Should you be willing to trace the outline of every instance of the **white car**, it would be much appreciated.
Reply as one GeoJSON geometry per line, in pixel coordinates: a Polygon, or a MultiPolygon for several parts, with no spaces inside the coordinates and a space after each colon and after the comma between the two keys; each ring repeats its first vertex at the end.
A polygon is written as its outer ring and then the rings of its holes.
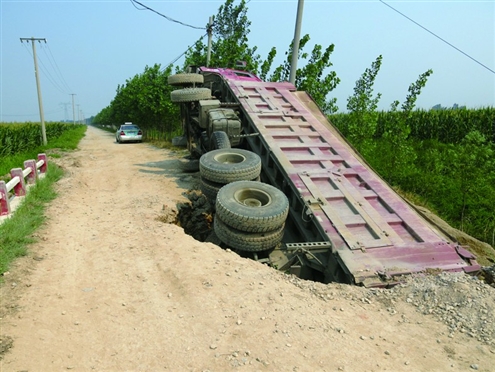
{"type": "Polygon", "coordinates": [[[124,123],[126,124],[120,126],[116,133],[116,141],[117,143],[128,142],[142,142],[142,131],[138,126],[131,123],[124,123]]]}

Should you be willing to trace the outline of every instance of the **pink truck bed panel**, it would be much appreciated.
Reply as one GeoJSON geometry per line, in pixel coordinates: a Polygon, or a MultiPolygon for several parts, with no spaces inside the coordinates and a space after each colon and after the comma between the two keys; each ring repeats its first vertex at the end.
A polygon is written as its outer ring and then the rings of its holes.
{"type": "Polygon", "coordinates": [[[455,243],[449,242],[443,235],[427,222],[399,196],[373,171],[329,122],[306,92],[296,92],[293,84],[229,80],[230,87],[279,162],[293,186],[306,201],[309,208],[332,244],[334,251],[359,284],[374,280],[378,275],[389,276],[397,274],[419,272],[430,269],[471,272],[480,268],[471,256],[465,261],[457,251],[461,248],[455,243]]]}

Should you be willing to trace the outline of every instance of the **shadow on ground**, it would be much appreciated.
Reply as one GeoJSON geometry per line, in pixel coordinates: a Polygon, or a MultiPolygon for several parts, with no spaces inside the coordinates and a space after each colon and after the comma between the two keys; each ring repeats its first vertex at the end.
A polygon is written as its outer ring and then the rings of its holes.
{"type": "Polygon", "coordinates": [[[170,178],[173,177],[180,188],[187,189],[199,189],[199,171],[191,171],[184,166],[184,162],[180,159],[168,159],[164,161],[143,163],[134,164],[140,167],[139,171],[143,173],[149,174],[164,175],[170,178]]]}

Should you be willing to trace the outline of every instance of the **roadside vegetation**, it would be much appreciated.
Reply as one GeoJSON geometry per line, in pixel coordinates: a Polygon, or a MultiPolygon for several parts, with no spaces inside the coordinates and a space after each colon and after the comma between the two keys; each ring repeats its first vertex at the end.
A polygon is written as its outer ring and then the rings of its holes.
{"type": "Polygon", "coordinates": [[[12,168],[22,167],[25,160],[32,159],[37,159],[37,154],[47,152],[52,156],[56,156],[55,151],[66,151],[75,149],[80,140],[84,135],[87,127],[85,125],[51,122],[45,124],[48,144],[44,146],[42,144],[42,137],[40,123],[0,123],[0,178],[9,173],[12,168]]]}
{"type": "Polygon", "coordinates": [[[10,124],[0,123],[0,150],[5,151],[4,143],[16,144],[17,153],[13,151],[9,154],[3,154],[0,158],[0,178],[7,182],[11,179],[9,173],[12,168],[22,168],[24,160],[37,159],[37,154],[45,152],[48,156],[48,169],[45,177],[39,180],[29,191],[21,204],[11,216],[0,223],[0,274],[8,271],[11,262],[18,257],[26,255],[28,245],[36,240],[32,235],[42,224],[45,219],[44,211],[47,204],[56,197],[54,184],[63,176],[63,170],[50,161],[50,158],[60,157],[60,152],[74,150],[84,135],[87,127],[83,125],[78,125],[55,123],[48,123],[46,127],[47,131],[48,144],[44,146],[37,145],[41,140],[41,129],[39,124],[32,123],[26,124],[10,124]],[[25,145],[19,146],[22,141],[25,145]],[[51,130],[58,127],[56,131],[51,130]]]}

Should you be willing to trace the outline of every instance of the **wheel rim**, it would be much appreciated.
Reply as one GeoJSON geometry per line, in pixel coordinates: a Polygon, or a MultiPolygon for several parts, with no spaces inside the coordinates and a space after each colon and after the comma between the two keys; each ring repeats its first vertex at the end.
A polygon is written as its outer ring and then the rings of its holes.
{"type": "Polygon", "coordinates": [[[246,157],[240,154],[232,153],[222,153],[215,156],[214,155],[214,160],[219,163],[226,164],[238,164],[244,162],[246,159],[246,157]]]}
{"type": "Polygon", "coordinates": [[[244,189],[238,191],[234,193],[234,198],[239,204],[244,205],[248,207],[258,208],[271,204],[272,200],[271,196],[267,193],[261,190],[255,189],[244,189]]]}

